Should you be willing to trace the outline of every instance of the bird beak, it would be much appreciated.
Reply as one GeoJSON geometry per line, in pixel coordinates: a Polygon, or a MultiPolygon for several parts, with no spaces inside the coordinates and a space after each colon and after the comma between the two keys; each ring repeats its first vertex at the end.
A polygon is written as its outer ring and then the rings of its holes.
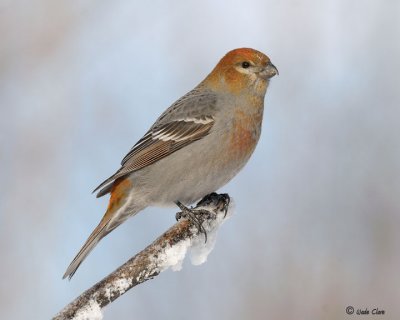
{"type": "Polygon", "coordinates": [[[259,73],[260,77],[266,80],[270,79],[271,78],[276,75],[279,75],[279,72],[277,68],[270,62],[269,62],[267,66],[259,73]]]}

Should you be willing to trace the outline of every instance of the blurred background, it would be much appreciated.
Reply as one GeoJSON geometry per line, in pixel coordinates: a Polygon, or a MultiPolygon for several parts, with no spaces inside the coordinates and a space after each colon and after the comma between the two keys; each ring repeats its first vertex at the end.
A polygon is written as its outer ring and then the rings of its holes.
{"type": "Polygon", "coordinates": [[[217,243],[206,264],[196,267],[186,262],[181,272],[168,271],[132,290],[105,309],[105,319],[349,319],[344,310],[348,307],[386,310],[382,319],[400,319],[400,232],[400,96],[399,92],[400,52],[400,2],[375,0],[201,1],[100,1],[0,0],[0,252],[1,256],[0,319],[48,319],[74,298],[143,248],[174,222],[175,209],[149,208],[117,229],[100,243],[79,269],[72,281],[61,280],[64,271],[105,211],[108,197],[97,199],[90,192],[118,168],[120,160],[165,108],[200,82],[227,51],[239,47],[252,47],[268,54],[281,73],[272,80],[267,96],[262,138],[255,153],[245,169],[220,192],[228,192],[236,201],[236,213],[219,231],[217,243]]]}

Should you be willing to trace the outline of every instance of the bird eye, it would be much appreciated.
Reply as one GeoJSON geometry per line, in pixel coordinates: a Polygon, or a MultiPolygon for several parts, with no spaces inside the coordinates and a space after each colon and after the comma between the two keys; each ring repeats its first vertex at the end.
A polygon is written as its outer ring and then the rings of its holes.
{"type": "Polygon", "coordinates": [[[246,69],[250,67],[250,63],[246,61],[242,62],[242,65],[241,66],[246,69]]]}

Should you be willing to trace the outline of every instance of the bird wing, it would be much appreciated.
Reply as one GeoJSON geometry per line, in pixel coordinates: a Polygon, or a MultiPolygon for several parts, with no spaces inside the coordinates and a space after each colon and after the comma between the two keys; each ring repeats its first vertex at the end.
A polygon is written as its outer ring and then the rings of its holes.
{"type": "Polygon", "coordinates": [[[176,151],[206,136],[210,131],[214,123],[214,119],[212,115],[215,110],[215,99],[204,99],[204,97],[195,94],[191,97],[184,96],[168,109],[164,113],[149,130],[133,147],[123,159],[121,163],[121,168],[113,175],[100,184],[93,192],[100,190],[96,197],[100,197],[110,192],[113,182],[117,179],[128,174],[148,166],[166,157],[176,151]],[[195,112],[185,112],[186,107],[195,112]],[[204,103],[208,101],[208,109],[204,103]],[[200,108],[196,109],[197,104],[200,108]]]}

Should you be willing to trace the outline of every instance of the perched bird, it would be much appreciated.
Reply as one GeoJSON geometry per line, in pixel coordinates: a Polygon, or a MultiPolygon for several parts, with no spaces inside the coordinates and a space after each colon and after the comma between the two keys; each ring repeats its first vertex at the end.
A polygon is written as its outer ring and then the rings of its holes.
{"type": "Polygon", "coordinates": [[[190,204],[225,185],[243,168],[253,152],[260,137],[264,104],[264,99],[270,78],[279,72],[266,55],[256,50],[248,48],[240,48],[228,52],[219,62],[209,75],[197,86],[170,106],[156,121],[146,134],[139,140],[122,160],[120,169],[113,175],[98,186],[94,191],[100,190],[96,197],[111,193],[107,210],[102,219],[67,269],[63,277],[72,277],[81,263],[100,240],[130,217],[149,206],[157,206],[190,204]]]}

